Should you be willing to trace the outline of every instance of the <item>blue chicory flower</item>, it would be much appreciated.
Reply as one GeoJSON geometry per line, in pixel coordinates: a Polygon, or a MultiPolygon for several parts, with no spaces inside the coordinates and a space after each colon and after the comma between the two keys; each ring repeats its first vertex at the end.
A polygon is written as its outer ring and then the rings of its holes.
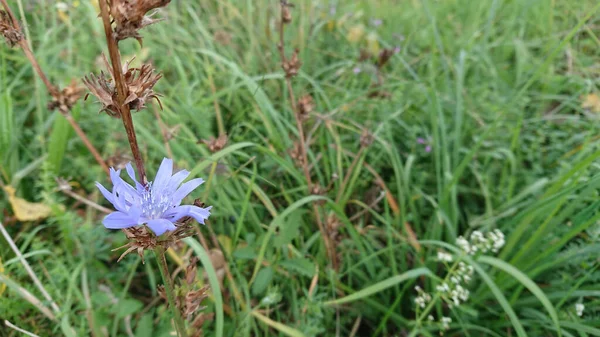
{"type": "Polygon", "coordinates": [[[113,186],[112,193],[96,181],[96,185],[106,199],[113,204],[116,210],[105,217],[102,224],[109,229],[121,229],[146,224],[158,237],[166,232],[175,230],[175,221],[187,216],[192,217],[202,224],[210,215],[211,207],[203,208],[191,205],[181,205],[182,200],[195,189],[205,181],[199,178],[181,184],[191,174],[184,169],[172,175],[173,167],[172,159],[164,158],[156,175],[154,182],[149,182],[146,187],[136,180],[134,170],[130,162],[126,166],[126,171],[135,184],[135,188],[120,177],[121,170],[110,169],[110,176],[113,186]]]}

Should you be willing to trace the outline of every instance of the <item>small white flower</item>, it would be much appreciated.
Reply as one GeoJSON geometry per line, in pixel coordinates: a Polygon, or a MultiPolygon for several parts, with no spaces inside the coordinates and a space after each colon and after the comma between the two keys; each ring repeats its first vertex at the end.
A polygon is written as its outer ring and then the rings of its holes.
{"type": "Polygon", "coordinates": [[[453,320],[449,317],[442,317],[441,320],[442,327],[446,330],[449,329],[449,325],[452,321],[453,320]]]}
{"type": "Polygon", "coordinates": [[[428,315],[428,320],[430,321],[434,321],[434,317],[432,315],[428,315]]]}
{"type": "Polygon", "coordinates": [[[583,310],[584,312],[585,307],[583,303],[576,303],[575,306],[575,308],[577,316],[581,317],[583,314],[583,310]]]}
{"type": "Polygon", "coordinates": [[[468,240],[461,236],[459,236],[456,240],[456,245],[464,251],[465,253],[470,254],[471,254],[471,246],[468,240]]]}
{"type": "Polygon", "coordinates": [[[459,284],[460,282],[460,281],[459,277],[455,276],[451,276],[453,277],[450,277],[450,281],[456,284],[459,284]]]}
{"type": "Polygon", "coordinates": [[[437,259],[441,262],[452,262],[453,260],[453,258],[451,254],[442,251],[438,251],[437,255],[437,259]]]}

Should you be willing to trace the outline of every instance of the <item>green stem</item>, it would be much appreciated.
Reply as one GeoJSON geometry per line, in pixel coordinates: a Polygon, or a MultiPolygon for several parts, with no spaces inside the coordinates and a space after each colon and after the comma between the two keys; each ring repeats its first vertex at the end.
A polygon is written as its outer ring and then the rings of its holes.
{"type": "Polygon", "coordinates": [[[184,322],[178,309],[176,305],[173,285],[167,265],[165,255],[165,250],[162,246],[158,246],[154,248],[155,255],[158,262],[160,272],[162,277],[165,284],[165,290],[167,297],[169,306],[170,306],[175,324],[176,331],[179,337],[187,337],[187,333],[184,322]]]}

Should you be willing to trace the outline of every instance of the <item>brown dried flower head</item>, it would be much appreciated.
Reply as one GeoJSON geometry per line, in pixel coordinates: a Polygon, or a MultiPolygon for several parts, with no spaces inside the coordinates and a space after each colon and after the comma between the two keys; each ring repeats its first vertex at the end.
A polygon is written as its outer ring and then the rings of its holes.
{"type": "Polygon", "coordinates": [[[384,49],[379,53],[376,66],[380,69],[387,64],[391,57],[395,54],[395,50],[391,48],[386,48],[388,49],[384,49]]]}
{"type": "Polygon", "coordinates": [[[212,137],[212,135],[208,140],[204,140],[198,141],[203,143],[208,146],[209,151],[213,153],[217,152],[221,150],[227,145],[228,141],[228,137],[226,134],[222,134],[217,138],[212,137]]]}
{"type": "Polygon", "coordinates": [[[298,99],[297,108],[297,112],[301,120],[306,120],[309,116],[309,115],[313,110],[315,105],[313,99],[311,95],[308,94],[303,96],[298,99]]]}
{"type": "Polygon", "coordinates": [[[298,167],[302,167],[304,162],[304,160],[302,154],[301,144],[299,141],[295,141],[292,148],[288,151],[288,152],[290,156],[294,162],[298,167]]]}
{"type": "Polygon", "coordinates": [[[12,47],[19,43],[24,37],[19,28],[14,26],[15,22],[7,12],[0,10],[0,34],[3,35],[8,45],[12,47]]]}
{"type": "Polygon", "coordinates": [[[172,0],[109,0],[110,8],[110,13],[115,23],[114,34],[116,40],[118,41],[130,38],[135,38],[142,45],[142,38],[138,30],[161,20],[152,18],[156,13],[156,9],[166,6],[172,0]],[[145,14],[151,11],[148,15],[145,14]]]}
{"type": "Polygon", "coordinates": [[[72,80],[70,85],[64,88],[64,89],[53,96],[51,101],[48,104],[48,109],[52,110],[57,109],[64,114],[68,113],[72,108],[80,97],[81,97],[84,89],[80,87],[75,80],[72,80]]]}
{"type": "Polygon", "coordinates": [[[360,143],[361,147],[369,147],[373,142],[374,138],[373,136],[368,129],[364,128],[362,132],[360,138],[360,143]]]}
{"type": "Polygon", "coordinates": [[[292,55],[292,57],[282,63],[282,69],[283,69],[285,73],[287,78],[290,78],[296,76],[302,64],[298,57],[298,52],[300,52],[296,49],[292,55]]]}
{"type": "Polygon", "coordinates": [[[281,11],[282,23],[287,24],[291,23],[292,19],[290,8],[295,6],[293,4],[289,3],[285,0],[281,0],[280,2],[281,6],[281,11]]]}
{"type": "MultiPolygon", "coordinates": [[[[153,91],[153,87],[162,76],[160,73],[154,73],[154,68],[149,64],[144,64],[139,68],[128,68],[132,60],[123,64],[123,76],[127,91],[127,96],[124,103],[128,105],[130,109],[138,111],[145,107],[146,101],[150,99],[156,99],[162,109],[158,94],[153,91]]],[[[105,65],[109,72],[110,78],[102,70],[99,76],[92,74],[88,76],[84,77],[83,81],[93,95],[97,97],[99,101],[103,106],[100,112],[106,111],[109,116],[120,118],[121,114],[117,101],[117,90],[114,84],[115,78],[112,69],[104,55],[103,56],[105,65]]]]}

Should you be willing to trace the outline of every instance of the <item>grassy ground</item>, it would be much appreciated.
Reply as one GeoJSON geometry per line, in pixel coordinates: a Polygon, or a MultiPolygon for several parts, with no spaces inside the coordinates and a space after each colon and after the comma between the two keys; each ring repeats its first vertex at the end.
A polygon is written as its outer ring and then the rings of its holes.
{"type": "MultiPolygon", "coordinates": [[[[217,315],[204,326],[205,336],[432,336],[442,332],[447,336],[600,336],[599,265],[600,238],[598,190],[600,186],[597,99],[600,47],[600,10],[596,1],[545,0],[295,1],[293,20],[285,35],[288,54],[296,47],[303,65],[293,84],[295,95],[312,94],[316,107],[305,125],[310,143],[309,160],[313,182],[327,189],[318,207],[337,249],[339,268],[334,270],[316,223],[306,179],[289,152],[298,136],[286,92],[277,49],[278,1],[175,1],[161,15],[167,20],[145,29],[143,49],[134,40],[122,43],[123,56],[153,63],[165,76],[157,85],[164,111],[154,104],[133,116],[151,178],[163,157],[172,156],[177,166],[208,180],[194,196],[214,207],[209,223],[220,245],[216,246],[208,229],[182,244],[167,258],[174,271],[193,255],[211,259],[213,268],[201,269],[201,275],[221,281],[221,290],[205,301],[205,312],[217,315]],[[458,269],[456,262],[460,259],[474,268],[468,301],[450,307],[435,288],[458,269]],[[464,256],[454,242],[476,230],[486,233],[498,228],[507,236],[501,252],[464,256]],[[359,62],[361,48],[376,55],[384,48],[400,48],[378,74],[375,56],[359,62]],[[229,146],[214,155],[198,141],[223,132],[229,134],[229,146]],[[433,296],[426,309],[416,307],[417,285],[433,296]],[[174,135],[165,146],[156,112],[174,135]],[[375,139],[369,147],[361,147],[361,134],[367,128],[375,139]],[[439,251],[453,253],[452,263],[440,263],[436,258],[439,251]],[[442,316],[453,319],[446,331],[441,323],[442,316]],[[582,316],[576,314],[575,303],[585,304],[582,316]]],[[[66,177],[76,193],[108,207],[93,184],[109,180],[62,116],[46,109],[47,93],[20,51],[3,45],[0,49],[0,175],[4,185],[16,188],[18,197],[51,207],[50,217],[39,221],[18,221],[5,193],[0,197],[4,225],[59,308],[55,322],[42,315],[40,307],[51,308],[5,241],[0,238],[1,276],[8,287],[0,287],[0,317],[41,336],[168,336],[168,312],[155,287],[161,283],[154,255],[147,252],[144,265],[134,253],[117,262],[120,252],[111,250],[127,243],[123,233],[107,231],[101,224],[102,213],[58,191],[55,177],[66,177]],[[21,286],[43,301],[37,307],[22,299],[21,286]]],[[[62,86],[100,69],[99,55],[106,48],[96,8],[88,1],[68,2],[68,11],[27,0],[22,4],[35,55],[52,80],[62,86]]],[[[92,142],[114,166],[128,160],[129,148],[120,121],[98,113],[99,105],[92,96],[76,105],[73,114],[92,142]]],[[[14,330],[1,326],[0,336],[18,336],[14,330]]],[[[18,0],[9,2],[18,13],[18,0]]]]}

